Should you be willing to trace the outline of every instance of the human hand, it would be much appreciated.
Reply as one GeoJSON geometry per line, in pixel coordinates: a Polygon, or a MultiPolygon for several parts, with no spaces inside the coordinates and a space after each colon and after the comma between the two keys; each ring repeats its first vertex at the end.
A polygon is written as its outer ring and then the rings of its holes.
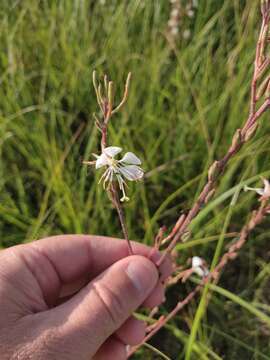
{"type": "Polygon", "coordinates": [[[171,263],[167,259],[160,268],[160,277],[154,264],[161,255],[149,247],[136,243],[131,243],[136,255],[127,257],[127,247],[125,241],[104,237],[77,235],[66,235],[47,238],[24,245],[15,246],[0,252],[0,349],[1,359],[40,360],[86,360],[93,359],[97,360],[126,359],[126,345],[137,345],[145,335],[145,324],[131,315],[141,305],[152,307],[160,304],[164,297],[164,288],[161,281],[171,273],[171,263]]]}

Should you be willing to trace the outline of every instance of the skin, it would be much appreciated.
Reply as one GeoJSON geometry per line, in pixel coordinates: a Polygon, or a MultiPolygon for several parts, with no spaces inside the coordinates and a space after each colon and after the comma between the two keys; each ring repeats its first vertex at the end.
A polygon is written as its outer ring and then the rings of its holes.
{"type": "Polygon", "coordinates": [[[133,242],[132,247],[135,255],[129,257],[125,241],[104,237],[77,235],[68,235],[47,238],[24,245],[15,246],[0,252],[0,349],[1,359],[35,360],[42,359],[51,360],[92,359],[96,360],[127,359],[126,345],[135,345],[141,342],[145,334],[145,324],[132,316],[133,312],[142,305],[151,308],[160,304],[164,299],[164,290],[163,281],[171,274],[171,263],[168,258],[157,271],[155,264],[162,255],[152,248],[133,242]]]}

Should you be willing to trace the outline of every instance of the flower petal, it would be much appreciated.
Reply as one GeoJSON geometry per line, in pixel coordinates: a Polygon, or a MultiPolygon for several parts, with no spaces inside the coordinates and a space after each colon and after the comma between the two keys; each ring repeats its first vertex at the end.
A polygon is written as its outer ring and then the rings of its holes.
{"type": "Polygon", "coordinates": [[[264,190],[259,188],[254,190],[257,191],[255,192],[262,196],[263,194],[264,196],[264,190]]]}
{"type": "Polygon", "coordinates": [[[133,153],[131,152],[127,152],[119,162],[123,162],[127,164],[134,165],[139,165],[141,164],[141,160],[133,153]]]}
{"type": "Polygon", "coordinates": [[[144,174],[143,170],[139,167],[135,165],[125,165],[127,166],[122,166],[118,169],[121,174],[127,179],[131,181],[135,181],[140,179],[142,178],[144,174]]]}
{"type": "Polygon", "coordinates": [[[264,195],[265,195],[269,196],[270,194],[270,184],[268,180],[267,179],[263,179],[264,185],[264,195]]]}
{"type": "Polygon", "coordinates": [[[106,165],[108,165],[108,159],[106,155],[105,154],[101,154],[100,157],[99,155],[96,161],[96,162],[95,166],[97,170],[98,169],[106,165]]]}
{"type": "Polygon", "coordinates": [[[122,148],[113,146],[111,146],[106,148],[103,150],[103,154],[104,153],[109,156],[113,158],[115,156],[122,151],[122,148]]]}
{"type": "Polygon", "coordinates": [[[203,261],[202,258],[201,258],[197,256],[193,256],[192,259],[192,268],[195,267],[199,267],[203,265],[203,261]]]}
{"type": "Polygon", "coordinates": [[[254,191],[260,195],[262,195],[260,196],[264,195],[264,189],[260,188],[255,188],[249,187],[245,185],[244,187],[244,191],[254,191]]]}
{"type": "Polygon", "coordinates": [[[198,276],[203,277],[205,276],[205,271],[200,267],[194,267],[193,270],[198,276]]]}
{"type": "Polygon", "coordinates": [[[204,277],[209,275],[209,271],[205,265],[205,261],[201,258],[197,256],[194,256],[192,259],[192,266],[193,272],[200,276],[200,277],[204,277]]]}

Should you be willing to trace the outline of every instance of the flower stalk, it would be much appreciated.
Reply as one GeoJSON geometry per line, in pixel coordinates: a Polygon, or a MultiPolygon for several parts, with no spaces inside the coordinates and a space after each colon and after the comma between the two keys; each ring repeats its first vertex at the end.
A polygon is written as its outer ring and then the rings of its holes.
{"type": "Polygon", "coordinates": [[[270,212],[270,194],[269,197],[261,202],[259,208],[253,212],[251,217],[247,223],[242,229],[239,236],[239,239],[229,247],[228,251],[221,257],[221,259],[215,268],[209,273],[208,269],[201,272],[202,265],[204,265],[202,259],[195,257],[192,260],[192,267],[182,272],[180,277],[176,275],[176,277],[171,279],[169,283],[174,284],[181,279],[185,281],[188,273],[188,277],[195,272],[202,277],[200,282],[183,300],[179,301],[173,310],[165,317],[160,318],[153,324],[152,324],[149,332],[145,337],[141,344],[130,349],[128,356],[130,356],[142,345],[153,337],[162,327],[182,310],[196,295],[202,288],[212,280],[217,283],[221,273],[229,261],[236,259],[240,250],[246,242],[250,234],[258,225],[262,223],[265,218],[270,212]]]}
{"type": "Polygon", "coordinates": [[[114,107],[114,85],[112,81],[109,81],[107,76],[105,75],[103,79],[103,86],[97,79],[96,71],[94,71],[92,78],[98,104],[102,115],[100,118],[94,113],[95,125],[101,133],[101,140],[100,144],[101,150],[101,155],[92,154],[97,159],[94,161],[83,161],[84,164],[89,165],[95,165],[96,170],[102,167],[106,167],[105,171],[98,182],[103,182],[103,187],[107,192],[111,201],[117,212],[124,237],[127,243],[129,256],[133,254],[131,243],[129,239],[128,231],[125,219],[124,211],[121,202],[128,201],[129,199],[126,195],[126,189],[127,185],[125,179],[132,181],[140,180],[144,175],[143,171],[139,166],[141,163],[140,159],[134,154],[130,152],[126,153],[123,158],[119,160],[115,159],[115,156],[121,152],[122,148],[107,145],[108,141],[108,125],[113,115],[122,109],[127,100],[129,91],[131,77],[131,73],[128,74],[122,99],[118,105],[114,107]],[[122,193],[122,197],[119,199],[119,189],[122,193]]]}
{"type": "MultiPolygon", "coordinates": [[[[270,56],[266,52],[268,39],[268,35],[270,16],[270,0],[262,0],[261,4],[262,22],[261,28],[257,43],[254,65],[253,77],[251,83],[250,110],[249,115],[242,128],[237,129],[233,137],[231,145],[225,155],[220,160],[216,160],[210,167],[208,173],[208,180],[193,206],[186,215],[184,220],[176,233],[173,230],[168,236],[171,240],[164,252],[157,265],[160,266],[168,254],[172,252],[178,242],[183,241],[183,237],[187,230],[191,222],[198,214],[204,205],[208,202],[209,198],[213,195],[216,189],[216,185],[218,180],[223,173],[228,163],[238,152],[246,142],[253,138],[258,127],[258,121],[270,106],[270,85],[265,87],[264,91],[261,90],[258,94],[257,87],[259,81],[264,81],[261,78],[270,65],[270,56]],[[263,100],[262,104],[256,109],[257,104],[259,100],[263,100]]],[[[167,243],[164,238],[160,243],[167,243]]]]}

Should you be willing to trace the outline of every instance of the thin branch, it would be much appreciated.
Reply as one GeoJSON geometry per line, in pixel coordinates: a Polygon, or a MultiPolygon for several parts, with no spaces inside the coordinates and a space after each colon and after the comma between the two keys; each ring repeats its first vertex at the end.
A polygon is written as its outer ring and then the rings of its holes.
{"type": "Polygon", "coordinates": [[[174,309],[165,317],[157,321],[156,324],[151,325],[151,331],[147,334],[142,342],[138,345],[132,348],[129,353],[128,356],[132,355],[137,349],[150,339],[169,321],[192,300],[199,291],[207,284],[213,279],[216,283],[222,271],[229,261],[234,260],[238,255],[240,250],[246,242],[250,233],[254,230],[255,227],[262,223],[265,217],[270,211],[269,199],[268,199],[261,202],[259,209],[253,212],[251,218],[247,223],[242,229],[240,233],[239,239],[235,243],[231,245],[226,253],[222,257],[219,263],[207,277],[203,278],[199,284],[194,288],[194,290],[187,295],[186,298],[178,302],[174,309]]]}
{"type": "MultiPolygon", "coordinates": [[[[101,109],[103,117],[100,121],[95,115],[95,123],[97,127],[101,132],[101,142],[100,144],[102,152],[107,146],[108,126],[112,116],[114,112],[118,109],[118,110],[123,106],[127,99],[130,82],[131,75],[129,72],[127,79],[125,88],[125,92],[123,98],[121,102],[115,110],[113,110],[114,96],[114,90],[112,81],[108,81],[108,78],[105,74],[104,79],[104,92],[102,88],[102,84],[97,81],[96,74],[96,71],[93,72],[93,85],[96,93],[97,101],[101,109]]],[[[128,231],[126,224],[123,208],[119,199],[117,188],[114,182],[111,183],[108,189],[109,197],[117,211],[123,234],[125,239],[127,243],[129,254],[132,256],[133,252],[129,238],[128,231]]],[[[93,163],[85,160],[84,164],[90,165],[93,163]]]]}
{"type": "MultiPolygon", "coordinates": [[[[265,57],[266,44],[270,15],[270,0],[263,0],[261,5],[262,19],[262,24],[256,47],[256,53],[254,65],[254,71],[251,89],[250,112],[248,117],[241,129],[237,129],[233,137],[231,145],[222,159],[213,162],[208,171],[208,180],[195,203],[186,216],[184,221],[181,225],[176,234],[174,234],[174,228],[169,236],[168,236],[171,241],[157,264],[159,267],[166,257],[175,247],[177,243],[183,240],[183,236],[186,232],[191,222],[197,215],[215,192],[217,181],[223,173],[229,161],[242,147],[249,140],[255,135],[258,125],[258,120],[270,106],[270,93],[266,91],[266,99],[256,112],[256,102],[260,99],[256,97],[256,89],[258,77],[261,74],[262,68],[266,69],[270,64],[269,59],[265,57]]],[[[267,84],[266,90],[268,88],[268,82],[267,84]]]]}

